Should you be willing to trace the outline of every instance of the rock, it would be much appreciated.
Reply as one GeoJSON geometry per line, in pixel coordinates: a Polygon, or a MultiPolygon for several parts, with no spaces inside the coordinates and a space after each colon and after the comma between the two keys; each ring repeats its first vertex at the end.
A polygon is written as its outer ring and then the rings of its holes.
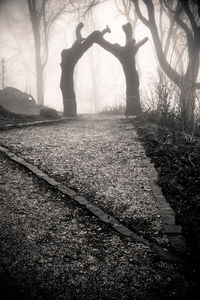
{"type": "Polygon", "coordinates": [[[2,90],[0,90],[0,105],[6,109],[14,113],[27,114],[31,114],[36,108],[37,107],[35,99],[29,94],[12,87],[7,87],[2,90]]]}

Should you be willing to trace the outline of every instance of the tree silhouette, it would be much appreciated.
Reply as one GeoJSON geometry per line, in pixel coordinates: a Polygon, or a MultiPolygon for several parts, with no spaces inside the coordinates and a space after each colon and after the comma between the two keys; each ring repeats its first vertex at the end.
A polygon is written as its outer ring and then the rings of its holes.
{"type": "MultiPolygon", "coordinates": [[[[84,26],[82,22],[77,25],[76,32],[76,40],[71,48],[63,50],[61,54],[61,67],[62,71],[61,75],[60,86],[62,93],[63,99],[64,113],[64,117],[77,117],[77,112],[76,97],[74,89],[74,82],[73,78],[74,72],[75,67],[78,61],[82,56],[92,45],[95,40],[97,35],[98,35],[98,31],[92,32],[87,38],[83,38],[81,34],[81,30],[84,26]]],[[[108,28],[100,33],[103,36],[109,30],[108,28]]]]}
{"type": "Polygon", "coordinates": [[[118,44],[113,44],[107,41],[103,37],[106,32],[111,32],[108,26],[102,31],[95,31],[90,34],[86,39],[82,38],[81,31],[83,27],[83,23],[82,22],[77,25],[76,32],[76,40],[71,48],[63,50],[61,54],[61,66],[62,72],[61,76],[60,87],[62,92],[64,109],[64,117],[76,117],[77,114],[76,99],[74,88],[74,82],[73,78],[74,70],[75,66],[78,61],[87,50],[95,42],[111,53],[119,60],[122,65],[124,72],[126,80],[126,108],[125,115],[133,115],[141,112],[140,98],[139,93],[139,79],[135,64],[135,56],[138,50],[138,49],[149,39],[145,38],[137,44],[133,38],[132,33],[132,28],[130,22],[122,26],[126,36],[126,42],[125,46],[121,46],[118,44]]]}
{"type": "Polygon", "coordinates": [[[67,4],[61,4],[63,3],[58,4],[58,7],[54,5],[54,11],[48,11],[48,2],[50,6],[50,1],[46,0],[38,0],[40,1],[32,0],[26,0],[28,5],[29,12],[31,24],[33,32],[34,43],[35,53],[36,80],[37,100],[38,104],[43,105],[44,103],[44,70],[48,60],[49,52],[49,43],[52,30],[52,26],[53,26],[55,22],[65,10],[67,4]]]}
{"type": "MultiPolygon", "coordinates": [[[[200,61],[200,32],[199,13],[200,11],[198,1],[187,1],[189,0],[172,1],[160,0],[156,4],[151,0],[142,0],[147,10],[147,17],[142,12],[138,0],[131,0],[135,6],[136,13],[140,19],[149,29],[151,33],[159,63],[165,73],[179,88],[181,92],[180,100],[181,110],[185,128],[191,128],[194,122],[195,94],[196,90],[200,88],[200,82],[198,82],[198,78],[200,61]],[[185,44],[187,48],[187,57],[185,60],[186,66],[186,70],[184,74],[180,74],[171,64],[167,59],[162,46],[162,42],[159,33],[158,26],[156,22],[156,13],[158,5],[164,3],[166,9],[169,16],[173,17],[173,21],[185,35],[185,44]]],[[[170,33],[169,38],[174,37],[170,33]]]]}
{"type": "Polygon", "coordinates": [[[126,43],[124,47],[118,44],[113,44],[109,42],[104,39],[100,31],[99,33],[96,42],[106,50],[113,54],[121,63],[124,71],[126,82],[126,108],[125,115],[133,115],[141,112],[140,98],[139,91],[139,80],[138,73],[136,69],[135,57],[138,50],[149,38],[145,38],[138,43],[133,39],[132,28],[130,23],[125,24],[121,27],[125,33],[126,37],[126,43]]]}

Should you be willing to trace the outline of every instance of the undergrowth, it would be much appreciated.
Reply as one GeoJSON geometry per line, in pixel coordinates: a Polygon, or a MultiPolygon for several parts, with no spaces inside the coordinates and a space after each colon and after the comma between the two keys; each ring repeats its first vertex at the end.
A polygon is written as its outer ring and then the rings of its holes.
{"type": "Polygon", "coordinates": [[[186,134],[182,131],[180,127],[176,126],[172,123],[164,122],[164,127],[162,122],[152,122],[155,115],[146,113],[145,116],[138,117],[133,121],[137,128],[138,133],[146,151],[146,153],[154,164],[158,172],[158,182],[162,189],[164,195],[175,211],[177,224],[181,224],[183,228],[183,232],[188,246],[188,269],[191,282],[191,290],[198,289],[198,278],[200,274],[200,188],[200,141],[197,137],[186,134]]]}

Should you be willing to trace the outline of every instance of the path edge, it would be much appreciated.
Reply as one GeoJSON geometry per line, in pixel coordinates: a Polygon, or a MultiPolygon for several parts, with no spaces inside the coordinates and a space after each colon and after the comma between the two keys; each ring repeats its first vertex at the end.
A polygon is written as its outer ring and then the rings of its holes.
{"type": "Polygon", "coordinates": [[[0,151],[5,155],[11,160],[24,167],[30,171],[38,178],[43,180],[52,187],[56,189],[63,194],[70,198],[76,202],[80,205],[83,206],[91,213],[99,219],[104,223],[108,224],[110,227],[123,236],[130,238],[136,242],[141,243],[152,249],[155,253],[165,260],[172,262],[178,262],[181,260],[177,256],[173,254],[167,249],[154,244],[150,242],[144,238],[138,235],[128,228],[120,223],[118,220],[111,216],[95,205],[91,203],[83,196],[79,194],[74,190],[59,182],[57,182],[54,178],[50,177],[45,173],[39,169],[39,168],[28,162],[24,159],[18,156],[12,152],[7,148],[1,145],[0,146],[0,151]]]}
{"type": "Polygon", "coordinates": [[[172,248],[179,253],[183,253],[183,254],[187,251],[187,247],[185,239],[182,233],[182,226],[176,224],[176,216],[175,212],[163,194],[161,187],[158,184],[158,173],[155,167],[154,163],[152,163],[149,157],[147,157],[145,149],[140,140],[140,139],[139,135],[137,131],[137,127],[134,125],[135,128],[137,133],[137,137],[140,142],[139,149],[145,153],[146,159],[142,158],[143,165],[146,167],[148,172],[151,189],[159,210],[163,223],[163,232],[167,237],[172,248]]]}

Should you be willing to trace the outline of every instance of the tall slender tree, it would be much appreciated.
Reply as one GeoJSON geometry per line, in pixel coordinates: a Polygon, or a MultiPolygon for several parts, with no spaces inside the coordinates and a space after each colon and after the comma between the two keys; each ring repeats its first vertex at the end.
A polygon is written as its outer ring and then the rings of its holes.
{"type": "Polygon", "coordinates": [[[61,2],[57,6],[55,1],[49,0],[26,0],[28,5],[29,14],[33,32],[35,52],[36,79],[37,100],[38,104],[43,105],[44,103],[44,69],[46,65],[48,60],[49,50],[49,43],[53,25],[60,15],[65,11],[66,5],[65,3],[61,2]],[[54,9],[48,9],[54,3],[54,9]]]}

